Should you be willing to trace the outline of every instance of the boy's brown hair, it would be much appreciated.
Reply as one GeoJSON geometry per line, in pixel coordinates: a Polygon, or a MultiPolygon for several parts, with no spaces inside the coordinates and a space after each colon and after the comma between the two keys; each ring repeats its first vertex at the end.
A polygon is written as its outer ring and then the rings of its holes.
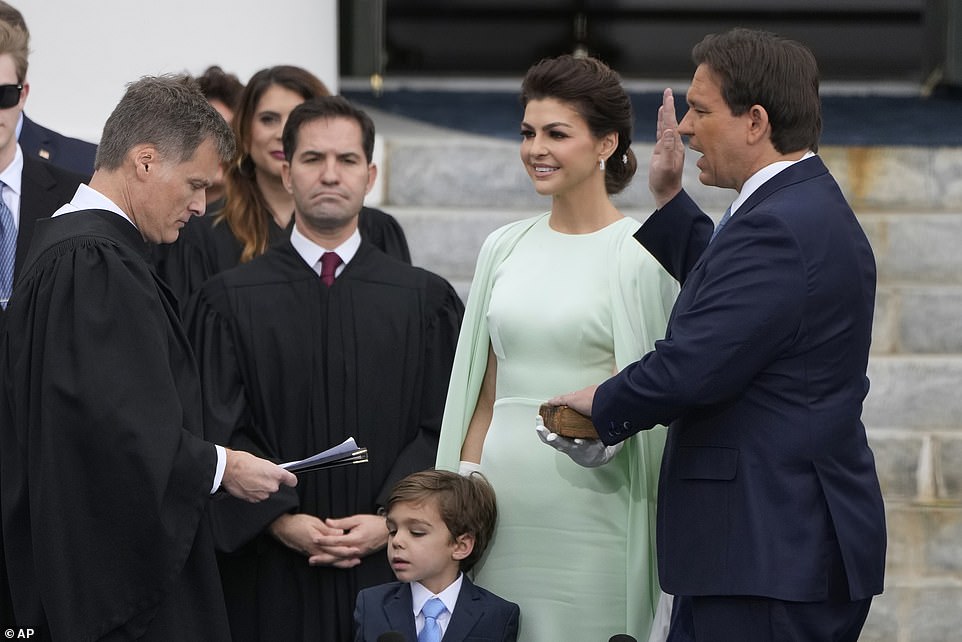
{"type": "Polygon", "coordinates": [[[394,504],[402,502],[420,503],[430,499],[436,500],[439,512],[453,539],[465,534],[473,535],[475,541],[473,551],[460,563],[462,572],[470,570],[481,557],[492,537],[497,517],[496,497],[493,489],[482,474],[473,472],[469,477],[442,470],[428,470],[409,475],[395,485],[385,507],[388,512],[394,504]]]}

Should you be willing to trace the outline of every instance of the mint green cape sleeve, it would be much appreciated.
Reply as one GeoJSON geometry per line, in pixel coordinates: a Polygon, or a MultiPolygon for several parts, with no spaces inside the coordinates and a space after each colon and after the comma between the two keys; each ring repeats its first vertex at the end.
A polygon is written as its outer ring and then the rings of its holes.
{"type": "MultiPolygon", "coordinates": [[[[626,233],[618,238],[609,255],[615,258],[610,280],[614,344],[616,365],[620,369],[636,361],[653,349],[655,341],[664,337],[670,312],[678,291],[678,284],[648,252],[632,236],[639,226],[637,221],[626,219],[626,233]]],[[[626,590],[627,603],[639,611],[629,614],[629,622],[637,622],[640,631],[646,631],[654,616],[661,593],[657,572],[656,543],[656,514],[658,481],[667,428],[658,426],[652,429],[640,432],[627,440],[618,462],[627,467],[630,488],[628,549],[629,583],[626,590]]]]}
{"type": "Polygon", "coordinates": [[[474,412],[485,372],[490,339],[487,324],[487,314],[495,270],[511,252],[517,243],[532,226],[546,214],[505,225],[489,235],[481,248],[467,302],[456,351],[444,411],[436,464],[436,468],[457,472],[459,464],[461,448],[472,416],[474,412]]]}

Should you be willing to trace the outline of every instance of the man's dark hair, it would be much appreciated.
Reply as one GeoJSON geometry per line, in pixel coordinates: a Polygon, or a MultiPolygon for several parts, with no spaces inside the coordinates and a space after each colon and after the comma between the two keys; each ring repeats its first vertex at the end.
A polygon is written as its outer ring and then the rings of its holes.
{"type": "Polygon", "coordinates": [[[719,81],[723,98],[735,116],[742,115],[755,104],[760,105],[766,110],[772,130],[771,139],[776,150],[783,154],[804,150],[817,151],[822,125],[818,67],[815,57],[809,49],[800,43],[769,32],[737,28],[724,33],[708,35],[692,49],[692,58],[696,65],[706,65],[719,81]]]}
{"type": "Polygon", "coordinates": [[[300,130],[304,124],[320,119],[339,118],[347,118],[356,121],[361,129],[363,150],[368,163],[372,163],[375,132],[373,121],[364,111],[358,108],[341,96],[322,96],[308,100],[294,108],[289,115],[285,125],[282,140],[285,157],[290,162],[296,149],[300,130]]]}
{"type": "Polygon", "coordinates": [[[473,550],[460,564],[461,570],[466,572],[472,568],[483,554],[492,537],[497,519],[497,505],[494,491],[483,475],[474,471],[469,477],[442,470],[428,470],[409,475],[395,485],[385,507],[388,511],[395,503],[404,502],[419,504],[429,500],[436,501],[439,512],[453,539],[466,534],[472,535],[475,541],[473,550]]]}
{"type": "Polygon", "coordinates": [[[235,112],[240,102],[240,96],[244,89],[244,85],[235,74],[225,72],[220,66],[214,65],[207,68],[201,75],[196,78],[200,90],[208,100],[218,100],[235,112]]]}
{"type": "Polygon", "coordinates": [[[178,162],[184,162],[190,159],[205,139],[211,139],[222,162],[229,162],[234,154],[234,138],[229,125],[207,100],[190,77],[185,75],[146,76],[128,85],[126,92],[105,123],[96,158],[95,169],[115,170],[122,165],[128,152],[139,144],[153,144],[162,155],[178,162]]]}

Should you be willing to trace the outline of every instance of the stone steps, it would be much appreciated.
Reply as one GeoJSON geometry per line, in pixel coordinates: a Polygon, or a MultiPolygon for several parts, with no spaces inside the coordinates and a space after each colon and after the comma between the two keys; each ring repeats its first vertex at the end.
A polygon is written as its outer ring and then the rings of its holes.
{"type": "MultiPolygon", "coordinates": [[[[873,336],[873,352],[880,354],[905,353],[935,354],[944,353],[962,353],[962,254],[956,251],[956,239],[962,239],[962,215],[944,214],[876,213],[860,216],[876,251],[879,275],[876,318],[873,336]]],[[[410,206],[388,208],[402,223],[408,236],[415,262],[448,278],[462,296],[466,296],[481,243],[490,232],[503,224],[545,211],[550,205],[545,201],[528,209],[516,209],[468,207],[433,208],[410,206]]],[[[624,210],[641,221],[648,215],[648,211],[624,210]]]]}

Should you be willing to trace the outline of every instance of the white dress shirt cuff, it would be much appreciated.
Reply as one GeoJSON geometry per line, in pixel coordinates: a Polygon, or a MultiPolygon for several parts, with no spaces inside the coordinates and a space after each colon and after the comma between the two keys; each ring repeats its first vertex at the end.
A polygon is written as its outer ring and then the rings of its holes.
{"type": "Polygon", "coordinates": [[[217,456],[217,462],[211,494],[215,493],[220,487],[224,474],[226,466],[226,449],[222,446],[214,444],[214,445],[217,456]]]}

